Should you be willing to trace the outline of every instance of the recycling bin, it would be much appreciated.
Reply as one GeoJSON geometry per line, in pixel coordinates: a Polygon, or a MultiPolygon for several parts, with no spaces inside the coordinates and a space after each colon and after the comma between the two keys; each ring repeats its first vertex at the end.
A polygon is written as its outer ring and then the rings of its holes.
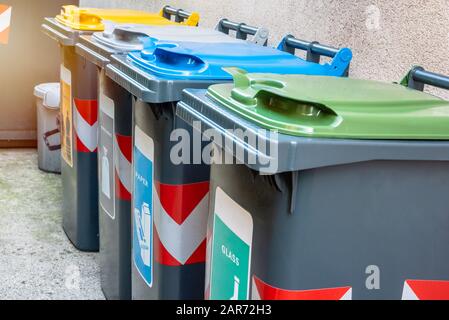
{"type": "MultiPolygon", "coordinates": [[[[340,76],[346,72],[352,57],[350,49],[329,49],[327,54],[335,58],[330,64],[311,63],[282,51],[246,42],[234,43],[208,43],[153,41],[142,52],[132,52],[127,56],[113,55],[105,73],[135,97],[133,105],[133,206],[133,258],[132,299],[204,299],[206,232],[209,196],[209,169],[196,154],[183,151],[180,143],[185,133],[190,134],[194,131],[184,122],[175,120],[176,106],[181,97],[182,90],[186,88],[206,88],[211,84],[231,81],[231,76],[221,69],[226,66],[243,66],[252,70],[270,70],[274,72],[289,73],[319,74],[340,76]]],[[[188,143],[188,147],[202,150],[202,142],[198,144],[188,143]]]]}
{"type": "MultiPolygon", "coordinates": [[[[110,79],[105,74],[105,68],[110,62],[111,55],[143,50],[146,42],[157,40],[185,42],[194,41],[206,43],[232,43],[241,41],[216,30],[183,26],[175,26],[159,27],[134,24],[118,25],[111,29],[89,35],[81,36],[76,46],[76,52],[98,66],[99,82],[99,143],[98,147],[100,191],[99,195],[100,251],[100,266],[103,291],[108,299],[129,299],[131,290],[131,230],[132,132],[132,97],[130,93],[110,79]]],[[[256,39],[262,39],[262,35],[268,36],[268,31],[262,32],[256,29],[253,33],[259,35],[256,39]]],[[[188,18],[190,13],[178,12],[188,18]]],[[[257,37],[253,37],[247,41],[252,41],[257,37]]],[[[242,32],[239,37],[244,37],[242,32]]],[[[229,24],[233,22],[226,20],[229,24]]]]}
{"type": "Polygon", "coordinates": [[[60,140],[59,119],[60,107],[60,87],[59,83],[44,83],[35,87],[34,94],[36,98],[37,116],[38,153],[38,165],[39,169],[45,172],[61,174],[61,155],[60,151],[61,147],[60,140]]]}
{"type": "MultiPolygon", "coordinates": [[[[81,36],[104,30],[121,23],[136,23],[163,26],[174,25],[178,23],[165,18],[170,7],[164,9],[158,14],[130,10],[79,8],[75,6],[64,6],[60,15],[55,18],[46,18],[42,26],[44,32],[60,44],[62,60],[61,69],[61,129],[62,151],[63,209],[63,227],[68,237],[77,248],[83,251],[99,251],[98,192],[98,168],[97,157],[98,145],[97,141],[98,131],[97,69],[93,63],[76,54],[75,46],[81,36]]],[[[198,22],[198,14],[193,14],[184,24],[197,26],[198,22]]]]}
{"type": "Polygon", "coordinates": [[[211,171],[211,201],[209,222],[206,295],[208,299],[239,300],[255,299],[272,300],[296,300],[387,299],[443,297],[449,285],[449,253],[446,246],[449,240],[449,183],[449,132],[447,126],[449,118],[449,102],[407,87],[408,82],[419,89],[428,82],[449,89],[449,78],[416,69],[401,85],[334,77],[313,77],[266,74],[247,74],[241,70],[232,69],[236,84],[214,85],[207,90],[186,90],[177,110],[177,116],[188,124],[201,123],[195,127],[209,143],[212,136],[215,153],[211,171]]]}

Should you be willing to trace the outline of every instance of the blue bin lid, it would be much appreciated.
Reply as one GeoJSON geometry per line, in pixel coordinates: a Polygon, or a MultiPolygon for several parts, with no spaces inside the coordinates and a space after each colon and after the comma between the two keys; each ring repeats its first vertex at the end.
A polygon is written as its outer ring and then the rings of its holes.
{"type": "Polygon", "coordinates": [[[145,50],[128,53],[128,61],[144,71],[162,79],[179,80],[197,80],[228,81],[232,79],[231,75],[222,69],[226,67],[236,67],[243,68],[249,72],[256,73],[298,74],[332,76],[343,76],[347,70],[352,59],[352,51],[346,48],[341,49],[330,63],[320,64],[306,61],[291,54],[275,49],[245,42],[237,43],[209,43],[162,41],[151,39],[146,42],[145,50]]]}

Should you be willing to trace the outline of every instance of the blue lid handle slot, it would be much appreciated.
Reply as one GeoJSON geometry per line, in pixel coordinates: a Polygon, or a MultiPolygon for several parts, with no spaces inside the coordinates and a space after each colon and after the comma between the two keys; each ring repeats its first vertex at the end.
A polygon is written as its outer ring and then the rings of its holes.
{"type": "Polygon", "coordinates": [[[344,74],[346,77],[349,75],[350,63],[353,57],[352,52],[349,48],[344,48],[340,49],[325,45],[323,45],[318,42],[314,41],[310,42],[302,40],[297,38],[292,35],[287,35],[281,42],[277,49],[294,55],[297,50],[302,50],[307,52],[306,61],[314,63],[321,63],[321,57],[326,57],[333,58],[331,65],[333,69],[338,69],[345,68],[344,74]]]}
{"type": "Polygon", "coordinates": [[[174,52],[170,50],[170,44],[167,44],[167,47],[158,47],[154,50],[146,49],[141,52],[141,56],[147,61],[154,61],[154,63],[151,67],[144,65],[140,66],[144,68],[148,68],[153,71],[163,71],[168,72],[169,70],[172,75],[176,74],[181,75],[186,73],[195,72],[201,72],[206,66],[205,62],[198,57],[190,54],[186,52],[174,52]]]}
{"type": "Polygon", "coordinates": [[[407,75],[401,82],[401,84],[415,90],[424,91],[425,84],[428,85],[443,89],[449,90],[449,77],[444,75],[439,74],[427,71],[423,68],[415,65],[407,75]]]}
{"type": "Polygon", "coordinates": [[[236,38],[247,41],[249,35],[254,37],[250,40],[250,42],[264,46],[268,45],[269,30],[268,29],[250,26],[244,23],[240,23],[231,21],[225,18],[225,19],[220,20],[218,24],[215,29],[218,31],[229,35],[230,31],[236,31],[236,38]]]}

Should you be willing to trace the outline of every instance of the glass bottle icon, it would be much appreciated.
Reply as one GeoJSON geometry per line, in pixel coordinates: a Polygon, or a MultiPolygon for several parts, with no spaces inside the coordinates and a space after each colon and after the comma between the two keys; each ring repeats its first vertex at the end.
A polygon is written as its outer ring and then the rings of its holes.
{"type": "Polygon", "coordinates": [[[240,280],[239,278],[235,276],[234,279],[234,293],[232,297],[230,299],[231,301],[235,301],[239,300],[239,296],[240,280]]]}

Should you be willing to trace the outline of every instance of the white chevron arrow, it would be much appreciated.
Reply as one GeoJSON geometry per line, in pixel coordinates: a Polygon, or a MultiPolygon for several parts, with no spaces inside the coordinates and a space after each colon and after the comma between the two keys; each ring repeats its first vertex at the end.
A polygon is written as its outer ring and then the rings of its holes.
{"type": "Polygon", "coordinates": [[[119,145],[115,136],[114,135],[115,153],[116,157],[115,161],[116,169],[118,175],[121,182],[127,191],[131,193],[132,187],[132,165],[125,156],[121,150],[119,145]]]}
{"type": "Polygon", "coordinates": [[[402,300],[407,301],[412,301],[419,300],[419,299],[416,294],[410,286],[407,281],[404,284],[403,294],[402,296],[402,300]]]}
{"type": "Polygon", "coordinates": [[[170,216],[163,208],[157,192],[155,186],[153,186],[155,202],[154,209],[154,222],[161,241],[167,251],[178,261],[183,265],[184,265],[200,246],[206,238],[209,203],[209,194],[206,195],[181,226],[170,217],[170,216]]]}
{"type": "Polygon", "coordinates": [[[84,119],[77,109],[75,104],[74,120],[76,132],[79,138],[86,147],[88,149],[93,152],[97,149],[98,145],[98,121],[92,126],[84,119]]]}

